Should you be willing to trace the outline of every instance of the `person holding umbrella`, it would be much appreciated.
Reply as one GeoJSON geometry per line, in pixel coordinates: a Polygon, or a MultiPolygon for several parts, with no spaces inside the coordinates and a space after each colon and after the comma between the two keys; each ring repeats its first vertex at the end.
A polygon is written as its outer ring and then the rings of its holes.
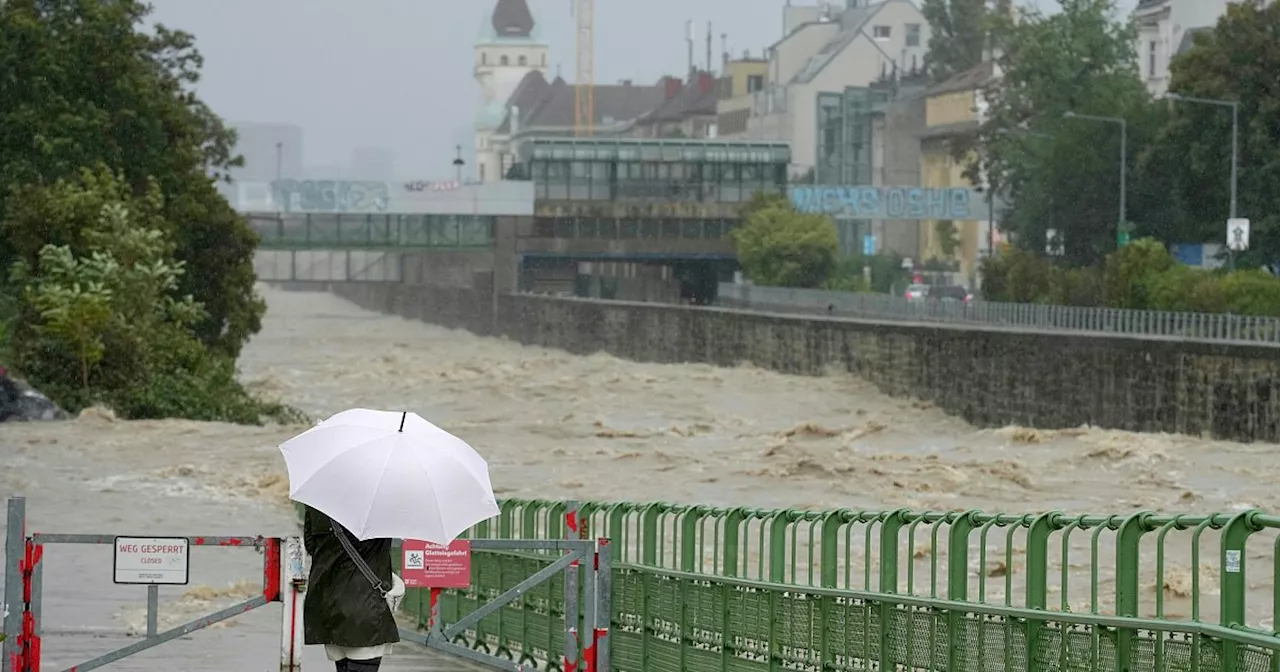
{"type": "Polygon", "coordinates": [[[392,571],[392,539],[425,540],[446,546],[470,527],[499,513],[485,460],[465,442],[413,413],[353,409],[338,414],[280,445],[289,473],[291,499],[305,505],[304,546],[312,561],[303,613],[304,643],[325,646],[327,657],[335,663],[337,672],[375,672],[400,635],[393,615],[405,586],[392,571]]]}
{"type": "Polygon", "coordinates": [[[304,609],[304,643],[310,645],[323,645],[328,659],[336,664],[336,672],[377,672],[383,656],[390,654],[391,645],[399,641],[398,629],[390,608],[379,586],[393,586],[391,554],[393,540],[384,538],[353,542],[349,531],[318,510],[305,505],[303,543],[312,560],[304,609]],[[378,583],[371,582],[362,570],[368,570],[378,583]]]}

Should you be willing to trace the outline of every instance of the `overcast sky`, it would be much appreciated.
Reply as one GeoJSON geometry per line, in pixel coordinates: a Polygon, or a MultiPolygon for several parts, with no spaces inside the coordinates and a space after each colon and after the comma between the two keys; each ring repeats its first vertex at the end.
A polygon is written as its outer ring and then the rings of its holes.
{"type": "MultiPolygon", "coordinates": [[[[226,120],[293,123],[303,127],[307,165],[345,165],[356,147],[379,146],[394,149],[398,175],[407,179],[449,178],[456,143],[470,150],[472,120],[480,94],[471,74],[473,44],[495,0],[153,0],[156,21],[194,33],[206,61],[200,95],[226,120]]],[[[596,4],[596,81],[603,84],[623,79],[655,82],[663,73],[682,73],[686,68],[685,21],[697,20],[704,36],[708,19],[713,23],[715,54],[720,54],[720,33],[727,33],[729,50],[736,55],[749,48],[754,54],[780,37],[783,0],[598,0],[596,4]]],[[[529,0],[544,39],[552,44],[552,60],[571,81],[575,65],[571,0],[529,0]]],[[[1056,6],[1055,0],[1036,0],[1046,9],[1056,6]]],[[[1135,0],[1120,0],[1126,10],[1135,0]]]]}

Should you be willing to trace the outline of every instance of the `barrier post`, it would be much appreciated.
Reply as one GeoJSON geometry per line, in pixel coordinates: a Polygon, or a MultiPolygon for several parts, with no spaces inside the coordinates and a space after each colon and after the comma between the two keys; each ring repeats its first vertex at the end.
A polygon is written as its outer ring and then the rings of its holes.
{"type": "MultiPolygon", "coordinates": [[[[284,539],[278,570],[279,582],[279,598],[283,605],[282,616],[282,632],[280,666],[280,672],[301,672],[304,643],[304,625],[303,610],[307,580],[304,562],[305,554],[301,540],[297,536],[284,539]]],[[[272,569],[268,558],[268,573],[272,569]]],[[[267,592],[272,589],[268,582],[267,592]]]]}
{"type": "MultiPolygon", "coordinates": [[[[579,585],[580,563],[576,558],[565,571],[564,588],[564,613],[565,637],[562,668],[563,672],[577,672],[580,659],[579,617],[579,585]]],[[[565,504],[565,514],[564,537],[568,539],[577,539],[579,535],[579,502],[571,501],[565,504]]]]}
{"type": "Polygon", "coordinates": [[[25,529],[25,497],[10,497],[7,501],[7,508],[4,575],[5,583],[3,602],[0,606],[0,612],[3,616],[3,628],[4,640],[0,645],[2,653],[0,668],[3,672],[21,672],[22,668],[21,651],[19,647],[23,609],[22,604],[23,585],[21,563],[26,552],[25,529]]]}
{"type": "Polygon", "coordinates": [[[612,588],[611,573],[611,548],[609,539],[602,538],[597,540],[597,550],[595,555],[597,571],[596,576],[597,582],[594,631],[587,663],[589,672],[610,672],[610,645],[609,634],[611,622],[611,592],[612,588]]]}

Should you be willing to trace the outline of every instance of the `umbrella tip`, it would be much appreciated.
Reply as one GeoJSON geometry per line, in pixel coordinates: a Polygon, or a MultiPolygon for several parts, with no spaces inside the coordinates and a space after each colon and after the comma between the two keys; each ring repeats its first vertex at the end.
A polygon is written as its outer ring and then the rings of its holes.
{"type": "Polygon", "coordinates": [[[407,412],[402,412],[402,417],[398,432],[403,433],[405,421],[407,417],[407,412]]]}

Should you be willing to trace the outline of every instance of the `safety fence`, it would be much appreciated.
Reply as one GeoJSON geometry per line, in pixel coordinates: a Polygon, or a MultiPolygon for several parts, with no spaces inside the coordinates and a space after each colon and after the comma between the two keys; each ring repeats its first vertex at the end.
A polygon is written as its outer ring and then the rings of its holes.
{"type": "MultiPolygon", "coordinates": [[[[472,538],[558,538],[565,534],[565,518],[581,520],[581,534],[611,539],[614,564],[611,580],[611,662],[619,671],[716,670],[831,670],[906,669],[985,672],[1050,669],[1128,672],[1280,671],[1280,640],[1273,626],[1280,599],[1280,519],[1254,510],[1208,515],[1159,515],[1147,512],[1094,516],[1050,512],[1020,515],[961,512],[764,510],[650,503],[583,503],[508,500],[499,517],[470,531],[472,538]]],[[[521,661],[525,651],[555,651],[557,624],[564,622],[557,585],[496,610],[454,638],[454,643],[521,661]]],[[[439,607],[443,623],[455,622],[555,558],[537,553],[476,554],[470,588],[445,594],[439,607]]],[[[424,596],[409,595],[405,607],[423,619],[424,596]]]]}
{"type": "Polygon", "coordinates": [[[973,302],[917,300],[877,293],[814,290],[721,283],[718,292],[719,302],[726,307],[785,313],[814,314],[899,321],[959,324],[1055,331],[1105,333],[1280,345],[1280,318],[1236,315],[1223,313],[1197,313],[980,301],[973,302]]]}

